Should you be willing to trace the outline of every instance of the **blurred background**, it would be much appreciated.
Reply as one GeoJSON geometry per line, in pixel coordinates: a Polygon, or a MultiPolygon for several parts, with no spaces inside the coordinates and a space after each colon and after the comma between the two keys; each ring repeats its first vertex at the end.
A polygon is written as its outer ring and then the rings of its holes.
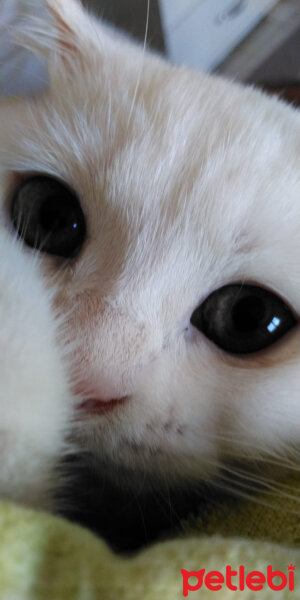
{"type": "Polygon", "coordinates": [[[272,92],[278,93],[294,103],[300,104],[300,0],[84,0],[90,9],[106,20],[125,30],[138,39],[144,41],[148,13],[147,45],[167,55],[171,61],[211,72],[218,72],[232,79],[258,84],[272,92]]]}

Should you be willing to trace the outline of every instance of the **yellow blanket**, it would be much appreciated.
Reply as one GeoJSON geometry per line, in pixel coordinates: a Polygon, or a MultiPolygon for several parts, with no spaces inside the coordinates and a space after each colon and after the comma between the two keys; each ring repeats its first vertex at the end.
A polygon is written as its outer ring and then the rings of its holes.
{"type": "Polygon", "coordinates": [[[261,503],[246,502],[236,506],[226,505],[216,511],[208,510],[192,523],[186,524],[184,536],[173,540],[159,543],[141,552],[132,558],[125,558],[114,555],[105,543],[82,528],[71,524],[62,519],[5,502],[0,503],[0,600],[177,600],[187,597],[193,600],[205,600],[218,591],[217,599],[235,598],[239,600],[300,600],[300,552],[299,477],[295,477],[281,485],[285,495],[278,494],[276,511],[269,506],[269,497],[264,496],[261,503]],[[275,577],[275,570],[281,571],[282,575],[275,577]],[[196,576],[192,577],[189,571],[197,571],[196,576]],[[251,574],[254,570],[262,573],[251,574]],[[254,587],[261,585],[262,589],[254,587]]]}

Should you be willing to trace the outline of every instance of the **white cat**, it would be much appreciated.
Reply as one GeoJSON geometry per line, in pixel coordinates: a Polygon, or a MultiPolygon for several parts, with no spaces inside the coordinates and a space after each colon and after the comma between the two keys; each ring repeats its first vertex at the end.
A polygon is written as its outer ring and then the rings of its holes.
{"type": "Polygon", "coordinates": [[[158,56],[146,52],[86,13],[76,0],[48,0],[49,18],[38,15],[39,1],[26,3],[36,9],[14,33],[20,44],[48,58],[50,87],[36,99],[2,100],[0,107],[0,191],[2,215],[12,222],[26,246],[26,253],[34,257],[38,246],[46,281],[56,280],[55,305],[68,315],[68,340],[76,340],[78,348],[73,357],[73,371],[78,381],[76,389],[84,398],[79,411],[84,421],[76,431],[77,440],[106,467],[108,477],[136,481],[177,483],[215,477],[221,465],[232,459],[280,461],[300,443],[300,114],[296,110],[253,89],[168,64],[158,56]]]}

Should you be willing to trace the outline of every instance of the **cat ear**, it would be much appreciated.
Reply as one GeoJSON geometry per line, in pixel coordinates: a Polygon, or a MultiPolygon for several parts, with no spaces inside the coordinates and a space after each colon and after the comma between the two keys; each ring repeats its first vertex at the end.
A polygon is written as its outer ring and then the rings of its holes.
{"type": "Polygon", "coordinates": [[[33,95],[48,85],[49,76],[48,72],[53,61],[57,65],[61,62],[68,67],[68,73],[72,73],[81,55],[78,31],[84,13],[81,6],[77,0],[0,0],[0,96],[19,95],[33,95]]]}

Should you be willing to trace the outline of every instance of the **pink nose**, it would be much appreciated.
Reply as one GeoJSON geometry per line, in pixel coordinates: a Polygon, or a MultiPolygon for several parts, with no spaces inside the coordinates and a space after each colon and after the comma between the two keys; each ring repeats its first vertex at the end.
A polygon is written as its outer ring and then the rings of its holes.
{"type": "Polygon", "coordinates": [[[78,395],[85,400],[96,400],[104,403],[113,400],[118,400],[128,396],[131,392],[131,386],[129,386],[129,382],[126,383],[118,381],[100,379],[102,381],[96,382],[86,381],[83,379],[75,384],[73,388],[74,393],[78,395]]]}
{"type": "Polygon", "coordinates": [[[105,414],[112,411],[116,409],[124,406],[129,398],[126,396],[121,398],[115,399],[110,399],[106,401],[99,399],[93,399],[89,398],[82,401],[77,407],[81,411],[88,414],[99,415],[105,414]]]}

